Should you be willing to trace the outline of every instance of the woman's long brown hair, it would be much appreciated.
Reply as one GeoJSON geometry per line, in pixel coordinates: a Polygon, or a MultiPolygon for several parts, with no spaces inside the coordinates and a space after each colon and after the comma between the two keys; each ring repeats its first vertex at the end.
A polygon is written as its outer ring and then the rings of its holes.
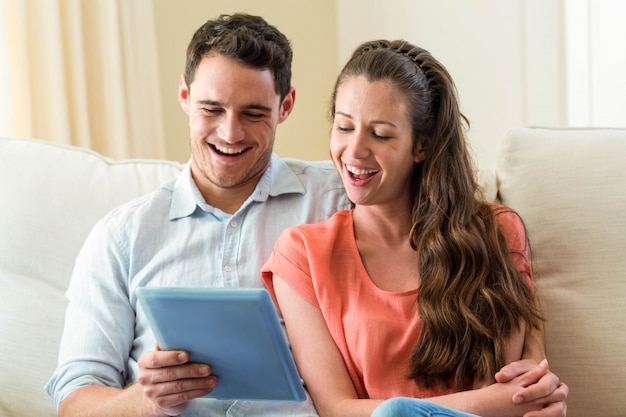
{"type": "Polygon", "coordinates": [[[426,142],[426,159],[415,166],[411,191],[413,198],[410,242],[415,251],[420,273],[420,283],[417,299],[419,315],[423,324],[411,358],[408,375],[421,387],[453,387],[460,390],[469,388],[474,380],[493,382],[495,373],[504,365],[507,338],[523,324],[530,329],[539,327],[543,320],[534,295],[512,262],[510,251],[496,221],[497,212],[482,200],[465,137],[465,128],[469,123],[459,108],[456,87],[447,70],[427,51],[402,40],[392,41],[379,40],[362,44],[354,53],[338,77],[331,103],[331,118],[335,113],[334,105],[337,89],[346,78],[363,75],[370,81],[388,80],[406,100],[412,122],[414,142],[426,142]]]}

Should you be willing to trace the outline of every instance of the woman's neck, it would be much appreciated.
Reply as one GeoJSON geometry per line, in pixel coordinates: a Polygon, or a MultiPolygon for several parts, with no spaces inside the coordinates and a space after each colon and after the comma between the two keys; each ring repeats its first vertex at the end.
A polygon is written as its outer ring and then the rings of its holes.
{"type": "Polygon", "coordinates": [[[378,242],[393,245],[399,244],[407,241],[412,225],[411,213],[409,209],[402,210],[397,207],[363,206],[358,206],[353,209],[353,214],[354,230],[357,240],[378,242]]]}
{"type": "Polygon", "coordinates": [[[353,208],[353,216],[355,240],[362,262],[372,282],[380,289],[391,292],[401,292],[412,291],[418,288],[420,280],[417,254],[410,244],[409,237],[411,226],[411,213],[407,210],[401,213],[397,210],[382,210],[378,208],[361,206],[353,208]]]}

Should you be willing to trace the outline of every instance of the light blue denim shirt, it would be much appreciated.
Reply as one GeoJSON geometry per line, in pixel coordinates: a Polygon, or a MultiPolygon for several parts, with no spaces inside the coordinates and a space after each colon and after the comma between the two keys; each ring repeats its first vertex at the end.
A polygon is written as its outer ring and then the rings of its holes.
{"type": "MultiPolygon", "coordinates": [[[[280,158],[273,154],[270,166],[252,194],[235,214],[231,215],[206,204],[192,178],[189,163],[177,179],[162,186],[150,194],[114,209],[95,225],[78,256],[67,294],[69,302],[59,355],[59,365],[45,388],[58,404],[77,388],[93,384],[123,387],[136,381],[138,374],[137,360],[143,352],[154,349],[155,339],[137,302],[135,288],[144,286],[227,287],[261,287],[260,268],[269,256],[280,233],[289,226],[324,220],[338,210],[350,208],[335,167],[329,161],[312,163],[280,158]]],[[[285,403],[201,400],[194,400],[183,416],[316,415],[311,403],[285,403]]]]}

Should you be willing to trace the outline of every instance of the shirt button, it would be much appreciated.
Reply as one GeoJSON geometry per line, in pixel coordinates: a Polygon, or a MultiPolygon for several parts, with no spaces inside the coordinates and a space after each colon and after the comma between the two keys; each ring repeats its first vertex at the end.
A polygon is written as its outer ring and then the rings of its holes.
{"type": "Polygon", "coordinates": [[[227,272],[231,272],[232,270],[232,269],[229,265],[225,265],[224,268],[225,271],[227,272]]]}
{"type": "Polygon", "coordinates": [[[232,228],[236,228],[238,225],[237,221],[232,221],[231,220],[230,225],[232,228]]]}

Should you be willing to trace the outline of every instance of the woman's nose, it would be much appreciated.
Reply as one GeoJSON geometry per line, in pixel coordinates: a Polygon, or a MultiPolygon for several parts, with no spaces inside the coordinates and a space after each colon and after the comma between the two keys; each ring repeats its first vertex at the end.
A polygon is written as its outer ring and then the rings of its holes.
{"type": "Polygon", "coordinates": [[[369,138],[365,131],[357,130],[353,136],[352,140],[348,144],[348,151],[351,157],[358,159],[363,159],[369,156],[369,138]]]}

